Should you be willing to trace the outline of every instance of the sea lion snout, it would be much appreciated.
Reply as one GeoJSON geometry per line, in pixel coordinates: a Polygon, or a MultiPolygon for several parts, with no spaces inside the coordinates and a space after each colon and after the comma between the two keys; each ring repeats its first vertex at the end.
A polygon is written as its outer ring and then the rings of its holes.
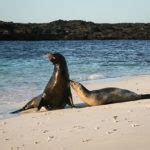
{"type": "Polygon", "coordinates": [[[77,91],[82,90],[82,85],[81,87],[80,83],[76,82],[77,81],[70,80],[70,84],[73,89],[77,91]]]}
{"type": "Polygon", "coordinates": [[[54,54],[53,54],[49,52],[48,54],[48,58],[50,61],[55,60],[55,58],[54,54]]]}

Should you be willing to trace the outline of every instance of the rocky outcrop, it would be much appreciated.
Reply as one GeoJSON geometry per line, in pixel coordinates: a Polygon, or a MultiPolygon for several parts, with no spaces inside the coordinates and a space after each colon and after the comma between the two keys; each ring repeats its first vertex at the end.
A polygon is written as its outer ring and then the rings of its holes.
{"type": "Polygon", "coordinates": [[[110,24],[98,24],[91,22],[87,22],[78,20],[68,21],[59,20],[54,22],[37,24],[33,23],[24,24],[20,23],[6,22],[0,21],[0,40],[91,40],[95,39],[99,40],[106,39],[150,39],[150,23],[130,23],[110,24]]]}

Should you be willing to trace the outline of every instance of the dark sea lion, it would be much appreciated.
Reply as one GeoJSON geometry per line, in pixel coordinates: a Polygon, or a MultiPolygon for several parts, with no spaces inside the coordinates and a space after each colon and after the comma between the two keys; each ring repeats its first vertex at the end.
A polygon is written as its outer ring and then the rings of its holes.
{"type": "Polygon", "coordinates": [[[65,107],[67,103],[69,106],[74,107],[72,97],[70,86],[70,82],[68,70],[67,64],[65,58],[65,57],[58,53],[49,53],[48,56],[49,60],[54,64],[54,70],[53,74],[48,83],[43,93],[41,101],[38,108],[39,110],[41,107],[45,107],[47,110],[56,109],[60,109],[65,107]]]}
{"type": "Polygon", "coordinates": [[[121,102],[133,101],[143,99],[150,99],[150,94],[148,94],[140,95],[133,92],[125,89],[115,88],[113,87],[90,91],[82,85],[82,84],[75,81],[70,80],[70,84],[72,88],[76,91],[77,95],[79,96],[81,100],[90,106],[94,106],[106,104],[121,102]]]}
{"type": "Polygon", "coordinates": [[[71,106],[72,107],[74,107],[72,97],[71,91],[70,89],[69,76],[67,64],[64,56],[59,53],[50,53],[48,54],[48,58],[54,65],[54,70],[52,75],[44,90],[43,94],[39,95],[36,97],[35,97],[30,101],[22,108],[16,111],[15,111],[11,113],[16,113],[33,108],[37,108],[38,111],[39,109],[40,111],[41,107],[45,107],[47,110],[58,109],[64,108],[67,104],[71,106]]]}

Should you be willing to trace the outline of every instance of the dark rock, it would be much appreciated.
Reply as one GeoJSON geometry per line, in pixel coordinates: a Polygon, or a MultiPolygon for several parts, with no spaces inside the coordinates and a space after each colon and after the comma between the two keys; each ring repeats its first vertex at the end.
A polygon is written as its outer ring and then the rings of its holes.
{"type": "Polygon", "coordinates": [[[150,39],[150,23],[129,23],[109,24],[98,24],[91,22],[87,22],[79,20],[65,21],[61,20],[57,20],[49,23],[30,23],[26,24],[20,23],[6,22],[0,21],[0,40],[91,40],[95,39],[99,40],[108,39],[136,39],[143,40],[150,39]]]}

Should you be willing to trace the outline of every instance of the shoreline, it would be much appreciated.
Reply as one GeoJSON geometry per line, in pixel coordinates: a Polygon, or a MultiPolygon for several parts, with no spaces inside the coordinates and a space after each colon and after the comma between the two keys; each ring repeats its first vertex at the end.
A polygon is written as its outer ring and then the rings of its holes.
{"type": "Polygon", "coordinates": [[[96,79],[87,80],[81,81],[81,83],[85,83],[86,84],[87,83],[88,84],[103,83],[112,82],[116,82],[126,80],[133,78],[141,77],[145,77],[150,76],[150,73],[146,74],[142,74],[134,75],[128,75],[117,77],[108,78],[96,79]]]}
{"type": "MultiPolygon", "coordinates": [[[[143,149],[145,150],[149,150],[150,144],[150,132],[149,128],[150,124],[150,99],[111,104],[98,106],[88,107],[80,100],[73,91],[73,99],[77,105],[81,106],[81,108],[69,108],[60,110],[48,111],[29,113],[23,113],[18,116],[7,119],[0,120],[0,144],[1,148],[6,150],[13,149],[13,150],[20,149],[26,149],[31,150],[34,148],[38,150],[42,149],[65,150],[88,149],[86,150],[94,149],[99,150],[97,149],[114,150],[119,149],[123,150],[125,149],[132,150],[134,149],[139,150],[143,149]]],[[[102,88],[110,86],[124,88],[131,90],[137,93],[148,94],[150,93],[150,75],[141,75],[143,76],[130,77],[123,80],[123,79],[116,81],[109,82],[83,83],[87,88],[91,89],[95,89],[102,88]]]]}

